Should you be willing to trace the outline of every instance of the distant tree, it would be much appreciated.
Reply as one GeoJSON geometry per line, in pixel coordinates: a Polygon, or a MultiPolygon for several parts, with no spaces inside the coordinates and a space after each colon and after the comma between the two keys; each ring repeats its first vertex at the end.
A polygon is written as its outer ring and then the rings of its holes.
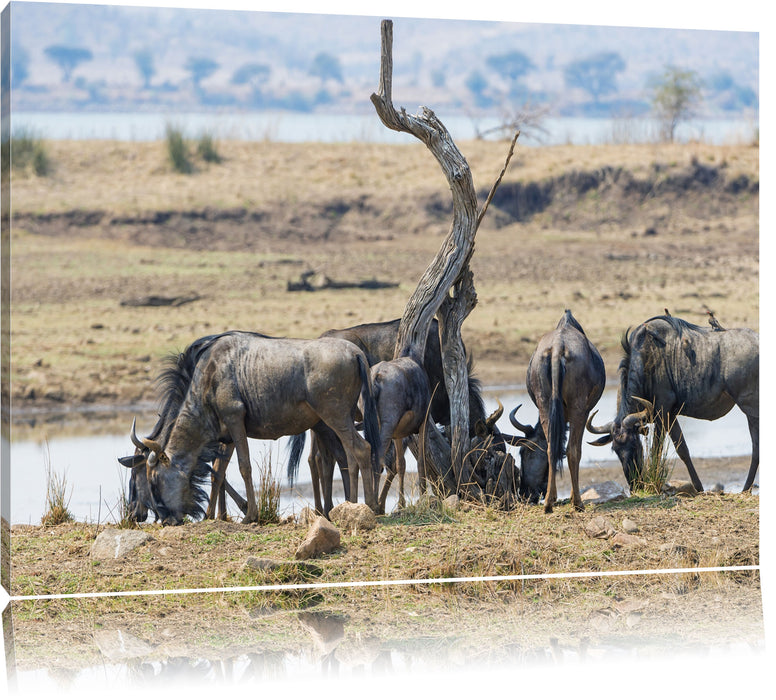
{"type": "Polygon", "coordinates": [[[626,63],[618,53],[610,52],[600,52],[583,59],[571,62],[564,69],[564,80],[567,87],[572,88],[580,88],[590,94],[594,101],[598,103],[601,96],[617,92],[616,79],[616,74],[625,70],[626,63]]]}
{"type": "Polygon", "coordinates": [[[252,92],[252,99],[255,104],[259,104],[262,100],[264,95],[263,90],[271,74],[271,67],[265,64],[249,63],[241,66],[234,72],[231,79],[231,83],[235,85],[250,85],[252,92]]]}
{"type": "Polygon", "coordinates": [[[143,82],[144,90],[150,87],[151,80],[156,73],[153,52],[149,49],[143,49],[135,52],[133,56],[137,68],[143,82]]]}
{"type": "Polygon", "coordinates": [[[309,74],[320,78],[322,82],[331,79],[340,83],[344,83],[340,61],[337,57],[327,53],[321,52],[316,55],[309,70],[309,74]]]}
{"type": "Polygon", "coordinates": [[[526,55],[519,51],[513,51],[507,53],[489,56],[486,60],[486,64],[500,75],[508,80],[511,85],[511,93],[516,94],[519,90],[520,79],[527,73],[534,69],[535,67],[531,60],[526,55]]]}
{"type": "Polygon", "coordinates": [[[73,70],[80,64],[86,61],[92,60],[93,56],[92,52],[86,48],[64,46],[60,45],[52,45],[44,48],[44,53],[53,61],[59,65],[63,73],[63,81],[70,82],[73,70]]]}
{"type": "Polygon", "coordinates": [[[11,76],[13,87],[18,88],[26,81],[29,76],[29,56],[26,50],[21,45],[13,45],[11,49],[11,76]]]}
{"type": "Polygon", "coordinates": [[[668,66],[660,78],[653,81],[652,86],[652,107],[661,123],[661,136],[670,142],[674,141],[676,128],[679,123],[692,117],[700,103],[702,83],[697,73],[692,70],[686,70],[672,66],[668,66]]]}
{"type": "Polygon", "coordinates": [[[191,78],[195,88],[198,92],[201,91],[201,81],[213,74],[219,67],[219,63],[209,58],[192,56],[187,61],[184,67],[191,75],[191,78]]]}
{"type": "Polygon", "coordinates": [[[491,105],[492,101],[485,93],[488,83],[485,77],[478,71],[474,69],[466,78],[464,82],[465,86],[473,94],[476,104],[480,107],[487,107],[491,105]]]}
{"type": "Polygon", "coordinates": [[[432,85],[437,88],[446,87],[447,76],[443,68],[438,68],[431,71],[431,75],[432,85]]]}

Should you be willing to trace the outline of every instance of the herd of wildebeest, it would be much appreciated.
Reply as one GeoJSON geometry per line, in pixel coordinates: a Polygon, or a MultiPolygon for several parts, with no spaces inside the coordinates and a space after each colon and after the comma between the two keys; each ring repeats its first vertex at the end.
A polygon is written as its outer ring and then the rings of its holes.
{"type": "MultiPolygon", "coordinates": [[[[450,406],[445,384],[437,322],[432,322],[423,356],[394,357],[399,320],[328,331],[316,339],[276,338],[253,332],[231,331],[198,339],[170,360],[160,376],[160,417],[148,437],[138,437],[134,421],[130,431],[135,453],[118,461],[130,469],[129,516],[143,522],[150,511],[164,524],[179,524],[189,518],[226,516],[226,493],[234,499],[245,514],[243,522],[257,522],[258,514],[247,438],[270,439],[291,436],[287,478],[293,484],[309,430],[312,436],[309,460],[317,512],[327,516],[332,507],[332,486],[335,463],[340,467],[347,501],[357,502],[360,472],[365,502],[377,513],[385,512],[386,496],[395,473],[399,475],[400,505],[403,501],[405,439],[419,432],[426,419],[442,426],[450,423],[450,406]],[[225,479],[226,468],[235,449],[246,495],[244,499],[225,479]]],[[[751,329],[724,329],[711,314],[708,328],[694,325],[665,311],[623,334],[616,416],[604,425],[593,425],[594,409],[605,387],[605,369],[601,356],[568,309],[555,329],[542,336],[529,362],[526,379],[527,392],[540,412],[535,426],[522,424],[516,416],[519,406],[510,412],[510,422],[522,435],[505,435],[495,426],[498,415],[486,416],[479,382],[469,373],[469,435],[489,433],[493,440],[520,448],[518,497],[532,504],[544,499],[544,511],[551,512],[556,501],[556,474],[566,457],[572,484],[571,503],[577,510],[583,509],[579,485],[579,466],[584,429],[601,436],[593,445],[611,444],[633,489],[645,459],[641,437],[650,422],[660,434],[669,434],[696,490],[703,490],[676,416],[715,420],[737,405],[747,417],[753,451],[744,490],[751,489],[759,463],[759,335],[751,329]]],[[[419,459],[420,491],[425,494],[427,484],[419,459]]]]}

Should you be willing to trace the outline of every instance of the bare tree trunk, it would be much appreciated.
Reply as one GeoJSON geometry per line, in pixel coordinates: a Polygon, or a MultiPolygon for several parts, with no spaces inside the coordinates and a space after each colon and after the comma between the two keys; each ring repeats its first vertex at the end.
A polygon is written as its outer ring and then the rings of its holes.
{"type": "MultiPolygon", "coordinates": [[[[422,359],[430,325],[441,306],[445,309],[440,315],[441,328],[447,329],[441,336],[446,382],[451,404],[453,473],[457,487],[465,476],[462,472],[463,456],[468,445],[468,377],[466,360],[460,336],[461,323],[474,304],[473,283],[469,272],[466,285],[459,285],[460,291],[469,290],[459,296],[460,302],[448,302],[450,289],[458,283],[471,257],[478,223],[476,194],[470,168],[445,127],[432,111],[422,106],[420,115],[408,115],[403,109],[397,113],[392,103],[392,21],[384,19],[381,25],[381,70],[378,94],[372,94],[371,99],[382,122],[390,129],[411,134],[423,142],[437,159],[450,186],[453,200],[453,223],[437,254],[422,276],[403,313],[393,357],[410,356],[422,359]],[[446,318],[449,314],[457,317],[451,324],[446,318]]],[[[443,479],[447,470],[439,467],[435,469],[443,479]]],[[[446,484],[453,485],[449,479],[445,479],[446,484]]]]}
{"type": "Polygon", "coordinates": [[[422,357],[430,324],[444,299],[471,257],[477,225],[477,199],[469,166],[442,123],[431,110],[422,106],[420,115],[409,115],[402,109],[399,114],[392,105],[392,20],[384,20],[381,24],[381,69],[379,93],[371,95],[371,99],[382,122],[390,129],[411,134],[423,142],[437,159],[451,188],[453,200],[453,223],[437,254],[422,276],[407,304],[400,324],[394,356],[408,355],[413,349],[422,357]]]}

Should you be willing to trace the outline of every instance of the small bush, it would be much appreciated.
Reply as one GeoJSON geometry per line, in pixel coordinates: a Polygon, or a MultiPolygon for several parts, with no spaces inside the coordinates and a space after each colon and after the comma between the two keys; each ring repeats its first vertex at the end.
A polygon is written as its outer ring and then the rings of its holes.
{"type": "Polygon", "coordinates": [[[279,515],[281,484],[279,480],[274,478],[272,474],[272,466],[270,458],[266,457],[264,463],[259,466],[259,479],[256,494],[258,513],[258,524],[263,525],[267,524],[278,523],[280,519],[279,515]]]}
{"type": "Polygon", "coordinates": [[[201,134],[197,143],[197,153],[200,158],[206,162],[213,163],[219,163],[223,160],[217,150],[215,141],[213,137],[210,133],[206,132],[201,134]]]}
{"type": "Polygon", "coordinates": [[[68,493],[66,476],[53,473],[50,462],[50,458],[46,458],[46,487],[45,510],[40,523],[45,526],[55,526],[67,522],[72,522],[74,519],[68,508],[72,490],[68,493]]]}
{"type": "Polygon", "coordinates": [[[673,470],[673,461],[668,458],[669,445],[666,438],[671,426],[659,430],[655,421],[656,416],[650,412],[647,419],[652,426],[646,440],[642,470],[636,481],[636,490],[649,494],[660,495],[673,470]]]}
{"type": "Polygon", "coordinates": [[[182,130],[171,125],[167,125],[166,130],[166,141],[168,157],[173,168],[177,173],[188,174],[192,173],[194,169],[190,157],[187,143],[183,136],[182,130]]]}
{"type": "Polygon", "coordinates": [[[50,157],[42,139],[31,130],[25,129],[20,129],[14,132],[11,141],[11,166],[18,171],[23,171],[31,167],[35,175],[42,177],[49,175],[52,169],[50,157]]]}

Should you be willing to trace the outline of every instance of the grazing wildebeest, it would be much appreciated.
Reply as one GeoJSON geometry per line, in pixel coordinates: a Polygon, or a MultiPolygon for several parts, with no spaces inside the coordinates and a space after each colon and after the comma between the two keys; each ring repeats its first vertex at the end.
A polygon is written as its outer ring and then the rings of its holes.
{"type": "Polygon", "coordinates": [[[622,464],[625,477],[630,487],[634,488],[643,466],[643,450],[640,437],[651,414],[658,435],[664,434],[667,429],[678,455],[684,463],[696,490],[702,491],[703,487],[694,467],[677,418],[681,416],[711,420],[723,417],[736,404],[747,417],[752,444],[752,456],[744,490],[751,489],[759,462],[759,334],[749,329],[705,329],[673,316],[655,316],[625,334],[622,340],[624,355],[619,367],[620,381],[617,400],[617,414],[613,421],[601,427],[592,426],[592,415],[587,423],[590,431],[604,436],[590,444],[603,445],[610,443],[622,464]]]}
{"type": "MultiPolygon", "coordinates": [[[[537,442],[533,451],[525,442],[521,448],[521,474],[521,492],[531,494],[547,478],[544,509],[548,513],[552,512],[557,496],[555,474],[561,469],[563,457],[567,453],[572,485],[572,503],[575,509],[583,510],[579,487],[579,467],[584,430],[589,413],[601,397],[605,384],[605,367],[600,355],[570,311],[566,310],[555,329],[541,337],[528,365],[526,380],[527,392],[539,411],[539,423],[525,436],[537,442]],[[546,457],[545,467],[540,465],[543,444],[546,457]],[[570,435],[566,449],[566,432],[570,435]],[[549,473],[547,477],[542,476],[543,469],[549,473]]],[[[514,417],[516,409],[510,415],[510,420],[515,427],[523,429],[514,417]]]]}
{"type": "Polygon", "coordinates": [[[547,455],[547,443],[540,420],[533,426],[519,422],[516,418],[516,414],[522,405],[521,403],[510,412],[509,419],[512,425],[523,433],[524,437],[517,438],[509,441],[512,445],[520,447],[519,453],[520,459],[520,481],[518,492],[520,498],[530,503],[537,503],[545,494],[547,489],[549,466],[547,455]]]}
{"type": "MultiPolygon", "coordinates": [[[[341,449],[336,446],[336,436],[332,436],[331,431],[314,428],[309,461],[313,478],[316,510],[327,516],[333,505],[331,491],[334,462],[338,463],[343,473],[347,466],[337,455],[344,456],[341,449]],[[319,482],[323,489],[323,503],[316,485],[319,482]]],[[[333,337],[345,339],[359,347],[364,353],[370,366],[393,359],[400,318],[391,321],[363,324],[343,329],[334,329],[326,332],[320,337],[333,337]]],[[[435,318],[429,328],[423,360],[423,364],[431,393],[430,416],[436,423],[447,424],[450,419],[449,399],[445,386],[438,326],[435,318]]],[[[473,375],[472,358],[468,357],[470,435],[474,436],[476,423],[481,420],[492,429],[495,421],[490,422],[485,416],[485,407],[479,382],[473,375]]],[[[306,433],[292,437],[288,468],[288,479],[292,485],[296,476],[306,438],[306,433]]],[[[403,458],[404,449],[394,442],[397,461],[403,458]]]]}
{"type": "MultiPolygon", "coordinates": [[[[139,484],[135,491],[165,524],[179,524],[185,515],[202,516],[205,495],[201,483],[210,472],[209,463],[218,457],[223,444],[233,444],[245,485],[248,506],[244,522],[255,522],[258,517],[247,438],[272,439],[305,431],[322,421],[336,434],[351,464],[358,466],[350,471],[351,501],[358,493],[358,470],[363,472],[365,502],[375,510],[377,506],[373,485],[373,455],[379,437],[376,409],[372,395],[368,364],[362,352],[348,342],[333,338],[312,340],[273,338],[256,333],[233,331],[195,341],[183,354],[194,367],[188,382],[168,387],[165,402],[178,403],[178,409],[164,445],[151,438],[139,439],[132,430],[132,441],[143,453],[145,468],[133,469],[133,476],[139,484]],[[359,397],[363,390],[365,441],[355,429],[354,420],[359,397]]],[[[137,456],[120,460],[125,465],[138,466],[137,456]]]]}

